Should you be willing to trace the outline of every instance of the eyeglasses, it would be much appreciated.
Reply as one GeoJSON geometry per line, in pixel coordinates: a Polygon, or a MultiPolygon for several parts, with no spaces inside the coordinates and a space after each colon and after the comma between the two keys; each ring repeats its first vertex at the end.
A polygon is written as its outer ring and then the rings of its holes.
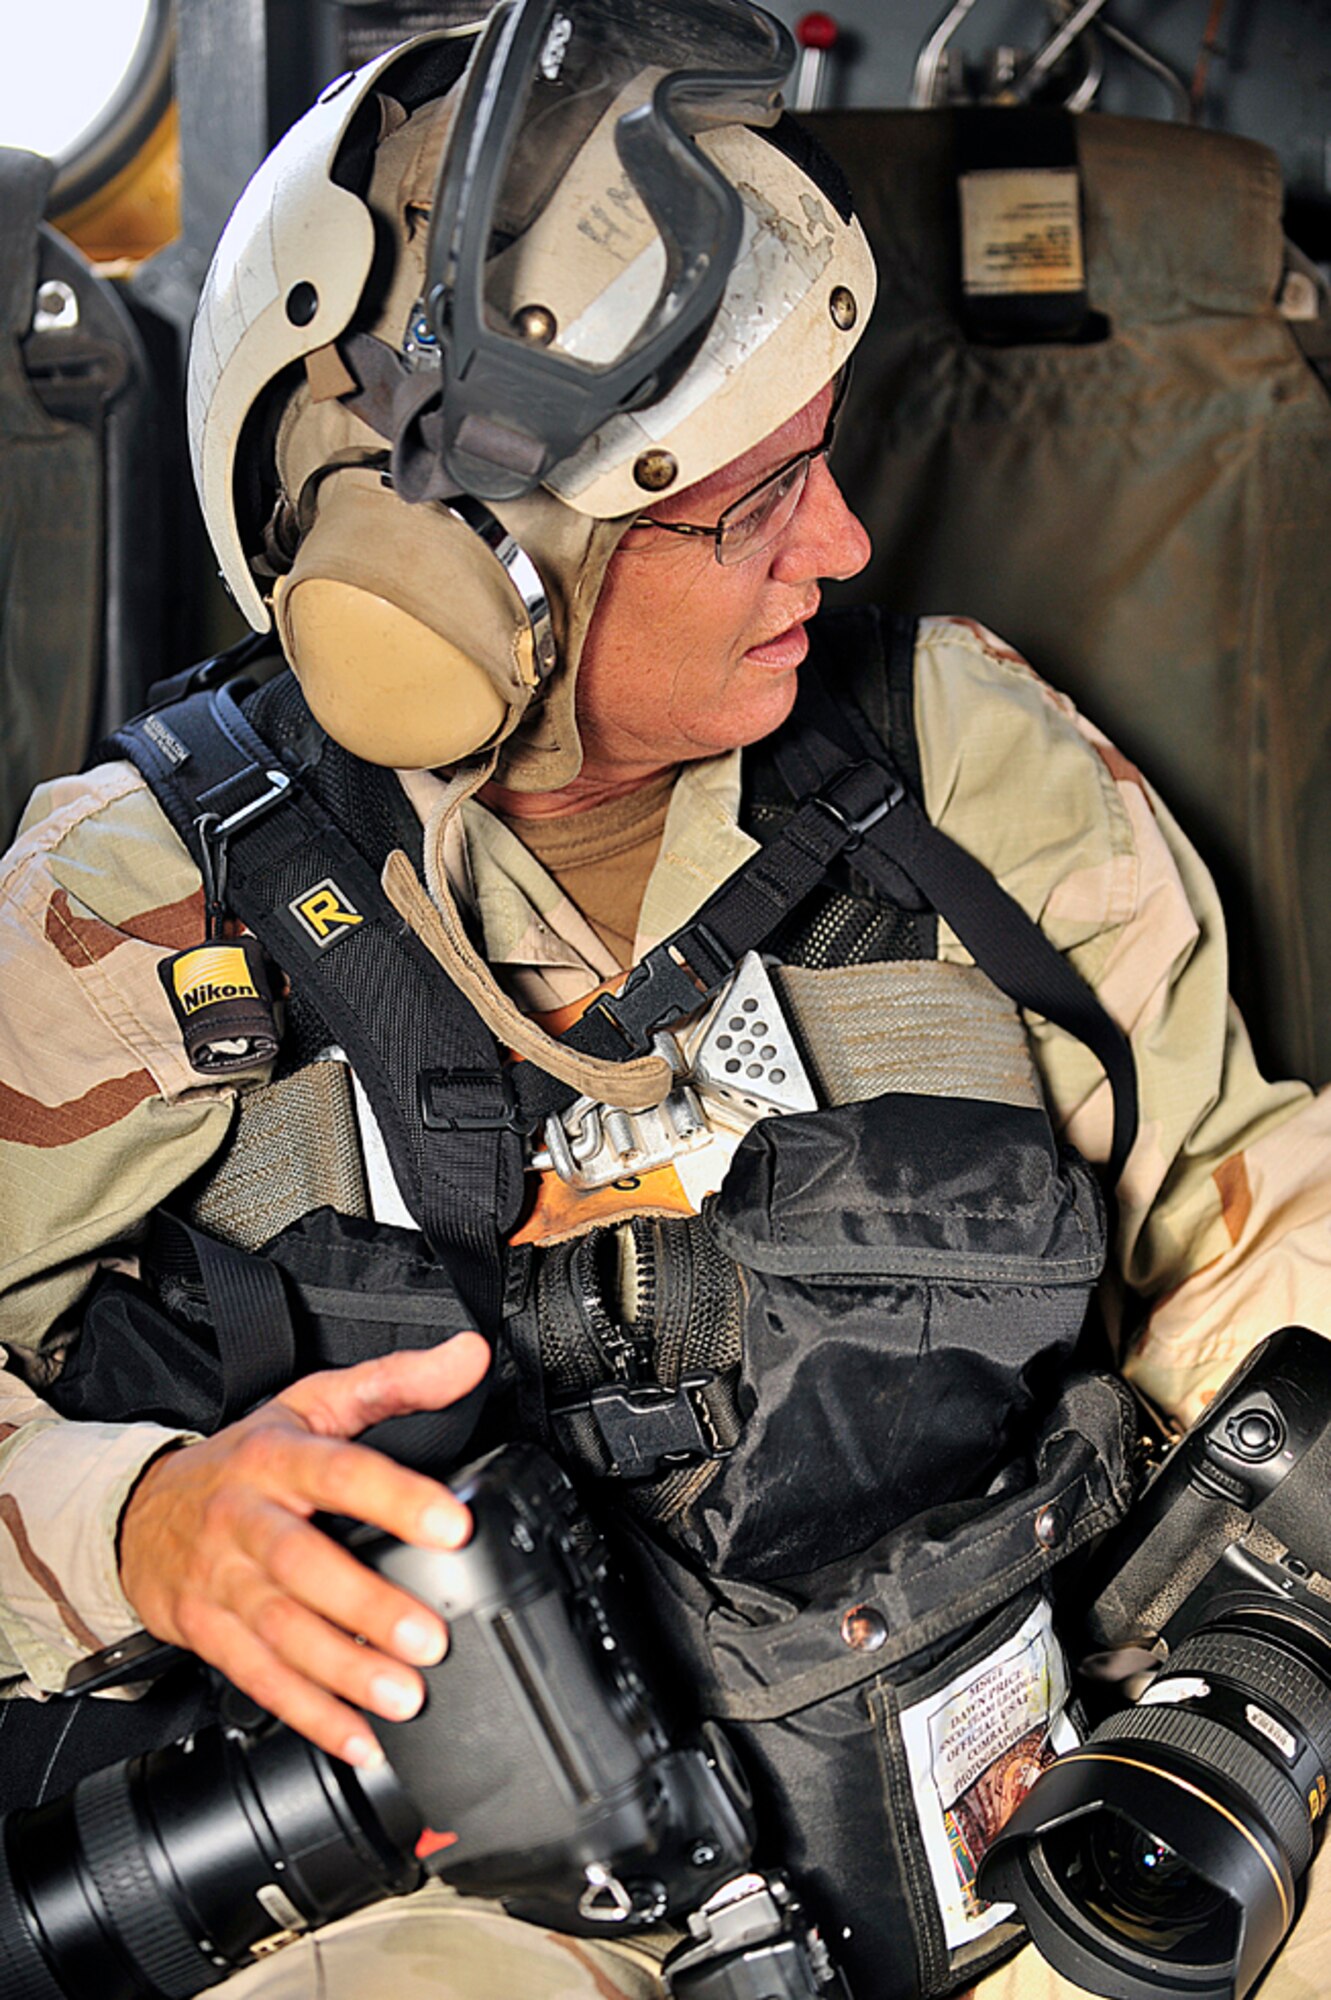
{"type": "Polygon", "coordinates": [[[665,522],[646,514],[635,518],[630,526],[654,528],[682,536],[705,537],[712,541],[717,563],[730,567],[759,554],[776,542],[792,519],[802,499],[813,464],[830,452],[849,377],[848,366],[836,377],[833,401],[824,435],[819,444],[783,462],[725,510],[714,525],[665,522]]]}

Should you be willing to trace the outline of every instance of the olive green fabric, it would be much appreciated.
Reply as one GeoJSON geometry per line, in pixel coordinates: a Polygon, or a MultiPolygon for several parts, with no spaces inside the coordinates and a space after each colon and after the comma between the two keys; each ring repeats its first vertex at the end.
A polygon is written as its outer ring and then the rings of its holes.
{"type": "Polygon", "coordinates": [[[51,162],[22,151],[0,147],[0,746],[0,842],[8,841],[28,793],[39,780],[82,762],[89,745],[98,662],[103,519],[98,444],[91,431],[49,417],[27,380],[20,343],[32,322],[38,269],[38,231],[53,170],[51,162]]]}
{"type": "Polygon", "coordinates": [[[820,115],[815,129],[848,172],[882,273],[878,308],[860,349],[835,467],[876,545],[872,565],[841,595],[927,613],[964,609],[1007,637],[1106,731],[1164,793],[1219,879],[1233,938],[1234,985],[1268,1074],[1331,1075],[1331,671],[1331,566],[1325,555],[1331,507],[1331,400],[1276,306],[1284,260],[1276,159],[1249,140],[1090,113],[1078,122],[1090,305],[1109,320],[1109,338],[1084,345],[970,346],[958,324],[959,260],[953,112],[862,112],[820,115]]]}

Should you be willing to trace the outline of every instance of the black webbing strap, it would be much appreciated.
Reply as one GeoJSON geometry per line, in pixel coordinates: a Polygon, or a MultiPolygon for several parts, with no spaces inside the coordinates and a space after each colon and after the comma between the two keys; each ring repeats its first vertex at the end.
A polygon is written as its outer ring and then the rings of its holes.
{"type": "MultiPolygon", "coordinates": [[[[711,998],[746,951],[759,949],[804,896],[817,886],[838,854],[852,855],[856,869],[892,900],[898,899],[903,875],[948,923],[980,968],[1020,1006],[1052,1021],[1092,1050],[1110,1082],[1115,1114],[1108,1172],[1115,1185],[1136,1135],[1138,1112],[1135,1066],[1128,1040],[1072,965],[989,871],[932,823],[895,768],[872,725],[844,690],[836,698],[816,675],[803,686],[795,726],[783,730],[771,748],[775,766],[801,804],[776,836],[718,889],[696,916],[633,968],[620,994],[601,998],[562,1039],[583,1052],[617,1060],[650,1047],[652,1033],[711,998]]],[[[525,1115],[561,1108],[560,1088],[532,1063],[515,1072],[515,1087],[525,1115]]],[[[910,671],[915,621],[900,618],[889,625],[884,669],[894,686],[910,671]]],[[[884,649],[882,627],[875,625],[874,643],[884,649]]]]}
{"type": "Polygon", "coordinates": [[[1113,1099],[1113,1136],[1108,1165],[1111,1185],[1116,1185],[1136,1136],[1138,1113],[1135,1065],[1128,1040],[1082,978],[1008,892],[972,856],[933,826],[918,803],[906,794],[898,811],[871,831],[856,863],[872,881],[880,856],[903,867],[946,920],[977,965],[1022,1008],[1051,1020],[1090,1049],[1106,1072],[1113,1099]]]}
{"type": "Polygon", "coordinates": [[[227,903],[310,998],[366,1088],[404,1196],[434,1249],[448,1262],[459,1291],[483,1328],[495,1327],[503,1296],[504,1237],[516,1220],[522,1189],[522,1161],[511,1097],[494,1037],[464,997],[449,983],[385,897],[373,868],[322,806],[304,772],[288,767],[256,731],[229,692],[201,693],[126,725],[112,741],[140,767],[182,838],[199,858],[198,819],[212,813],[228,841],[227,903]],[[307,916],[313,897],[316,911],[333,912],[321,937],[307,916]]]}
{"type": "MultiPolygon", "coordinates": [[[[571,1102],[574,1092],[530,1062],[507,1068],[485,1023],[438,969],[383,895],[375,872],[295,770],[283,765],[227,692],[202,693],[126,726],[113,741],[142,768],[175,825],[197,855],[197,818],[207,811],[232,828],[227,901],[295,981],[302,979],[371,1098],[399,1182],[434,1249],[449,1258],[460,1293],[484,1327],[502,1310],[503,1239],[517,1218],[523,1184],[519,1135],[571,1102]],[[336,906],[355,914],[330,943],[313,942],[298,913],[304,891],[329,885],[336,906]]],[[[1114,1098],[1113,1177],[1120,1171],[1137,1129],[1135,1076],[1129,1044],[1078,975],[988,871],[935,828],[906,788],[866,718],[812,678],[803,687],[797,717],[772,746],[777,769],[800,803],[777,835],[714,892],[695,917],[632,969],[620,994],[600,998],[563,1039],[583,1053],[615,1061],[649,1050],[653,1034],[701,1006],[720,989],[743,954],[762,946],[842,854],[892,901],[906,876],[946,920],[983,970],[1021,1006],[1045,1016],[1089,1046],[1107,1072],[1114,1098]]],[[[908,671],[914,624],[896,621],[891,663],[908,671]]]]}
{"type": "MultiPolygon", "coordinates": [[[[621,1060],[650,1048],[652,1033],[696,1009],[722,986],[746,952],[760,948],[801,900],[821,883],[834,859],[863,836],[864,829],[889,808],[880,768],[866,763],[848,767],[843,759],[818,798],[806,800],[776,836],[721,885],[693,919],[647,955],[629,973],[620,993],[600,997],[561,1038],[565,1045],[607,1060],[621,1060]]],[[[570,1102],[571,1093],[532,1064],[522,1064],[513,1072],[514,1089],[525,1116],[541,1116],[570,1102]]]]}
{"type": "MultiPolygon", "coordinates": [[[[1088,1046],[1107,1073],[1115,1107],[1109,1175],[1115,1184],[1137,1132],[1136,1070],[1127,1039],[1074,968],[988,870],[932,824],[880,747],[871,761],[862,753],[879,742],[868,720],[811,683],[798,729],[783,733],[772,750],[777,769],[801,804],[779,833],[720,887],[697,915],[632,969],[621,993],[601,998],[562,1038],[582,1052],[617,1060],[649,1048],[653,1033],[713,997],[745,952],[759,949],[804,896],[819,884],[837,855],[853,855],[855,867],[890,900],[898,900],[903,875],[949,924],[981,969],[1020,1006],[1048,1018],[1088,1046]],[[832,725],[841,747],[813,724],[810,710],[832,725]]],[[[531,1063],[513,1073],[517,1098],[527,1118],[561,1108],[570,1094],[531,1063]]],[[[913,646],[913,621],[900,621],[892,643],[913,646]]]]}
{"type": "MultiPolygon", "coordinates": [[[[921,890],[983,971],[1022,1008],[1049,1019],[1092,1050],[1110,1082],[1115,1116],[1108,1174],[1115,1185],[1137,1134],[1138,1100],[1135,1065],[1129,1041],[1082,978],[1035,922],[983,865],[936,827],[881,752],[880,780],[892,807],[872,820],[854,851],[854,867],[890,895],[898,868],[921,890]]],[[[870,724],[846,694],[835,700],[821,684],[811,682],[801,698],[803,728],[778,742],[774,754],[778,768],[796,794],[811,787],[824,792],[835,773],[877,741],[870,724]]],[[[914,623],[902,619],[894,627],[888,643],[897,650],[914,647],[914,623]]]]}
{"type": "Polygon", "coordinates": [[[186,1278],[196,1277],[203,1294],[216,1344],[221,1376],[221,1403],[217,1427],[228,1424],[291,1383],[297,1375],[296,1334],[280,1271],[271,1259],[250,1254],[193,1228],[179,1218],[159,1210],[154,1220],[154,1259],[158,1268],[186,1278]]]}

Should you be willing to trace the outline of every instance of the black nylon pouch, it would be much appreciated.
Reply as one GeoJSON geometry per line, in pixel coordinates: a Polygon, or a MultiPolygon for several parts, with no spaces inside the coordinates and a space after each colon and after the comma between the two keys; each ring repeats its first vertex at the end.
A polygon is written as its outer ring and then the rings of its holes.
{"type": "MultiPolygon", "coordinates": [[[[858,2000],[935,2000],[968,1984],[1017,1946],[1022,1933],[1008,1921],[963,1944],[949,1944],[925,1841],[916,1788],[940,1782],[913,1766],[900,1715],[960,1677],[977,1675],[1041,1613],[1054,1566],[1120,1519],[1133,1493],[1133,1412],[1127,1390],[1110,1377],[1073,1377],[1034,1446],[1025,1476],[1010,1471],[981,1499],[931,1509],[850,1558],[779,1586],[708,1578],[659,1538],[623,1519],[623,1559],[641,1583],[654,1646],[734,1742],[755,1792],[760,1828],[758,1863],[791,1871],[858,2000]]],[[[1029,1745],[998,1744],[999,1758],[1048,1756],[1037,1729],[1029,1745]]]]}
{"type": "Polygon", "coordinates": [[[997,1467],[1026,1458],[1031,1437],[1071,1365],[1106,1244],[1103,1204],[1094,1177],[1079,1156],[1056,1145],[1043,1110],[961,1099],[890,1095],[828,1111],[764,1120],[747,1135],[703,1219],[716,1244],[738,1267],[744,1295],[741,1439],[674,1530],[688,1554],[716,1576],[764,1580],[806,1572],[849,1555],[925,1509],[983,1492],[997,1467]]]}
{"type": "MultiPolygon", "coordinates": [[[[318,1209],[292,1224],[257,1253],[278,1273],[289,1316],[286,1361],[269,1394],[316,1369],[344,1366],[404,1347],[428,1347],[474,1324],[444,1265],[424,1248],[417,1232],[318,1209]]],[[[153,1260],[151,1238],[145,1252],[143,1284],[117,1275],[104,1280],[88,1303],[80,1336],[61,1375],[42,1393],[66,1417],[115,1422],[149,1420],[211,1434],[224,1421],[225,1371],[196,1264],[153,1260]]],[[[408,1464],[444,1468],[460,1454],[475,1429],[486,1388],[484,1384],[450,1409],[390,1420],[366,1433],[363,1440],[408,1464]]]]}

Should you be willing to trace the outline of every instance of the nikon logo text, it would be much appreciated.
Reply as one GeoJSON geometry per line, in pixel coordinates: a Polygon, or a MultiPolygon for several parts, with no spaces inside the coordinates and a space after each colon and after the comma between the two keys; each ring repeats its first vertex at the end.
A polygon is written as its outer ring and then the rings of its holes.
{"type": "Polygon", "coordinates": [[[289,907],[306,932],[322,947],[334,942],[349,930],[362,923],[363,917],[332,878],[327,878],[304,892],[290,903],[289,907]]]}
{"type": "Polygon", "coordinates": [[[188,1017],[211,1005],[232,1000],[259,1000],[243,950],[224,946],[188,953],[172,969],[172,977],[181,1012],[188,1017]]]}

